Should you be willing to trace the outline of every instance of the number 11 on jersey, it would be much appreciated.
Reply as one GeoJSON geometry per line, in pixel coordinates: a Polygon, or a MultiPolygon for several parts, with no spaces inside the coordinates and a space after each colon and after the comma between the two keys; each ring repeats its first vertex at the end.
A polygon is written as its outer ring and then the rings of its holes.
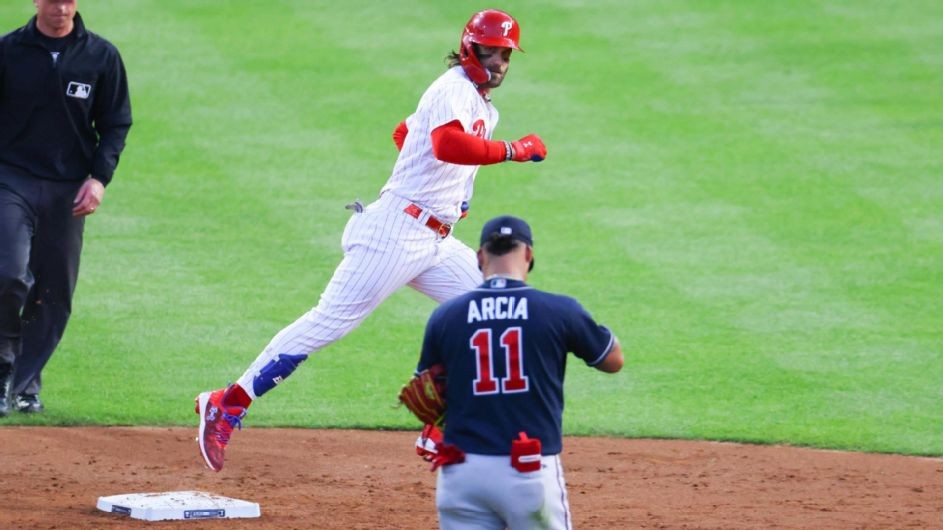
{"type": "Polygon", "coordinates": [[[506,394],[524,392],[529,391],[529,381],[524,371],[523,340],[522,327],[510,327],[499,336],[499,345],[503,348],[505,355],[506,376],[500,379],[500,388],[494,373],[494,351],[498,349],[497,345],[493,346],[492,340],[493,334],[491,328],[481,328],[475,331],[470,340],[470,347],[475,355],[477,372],[477,376],[473,383],[473,395],[488,395],[502,393],[506,394]]]}

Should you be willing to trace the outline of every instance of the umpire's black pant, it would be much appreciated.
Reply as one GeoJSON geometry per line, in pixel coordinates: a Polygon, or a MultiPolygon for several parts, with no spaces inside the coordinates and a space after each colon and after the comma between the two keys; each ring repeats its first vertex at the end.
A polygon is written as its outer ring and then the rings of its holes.
{"type": "Polygon", "coordinates": [[[71,313],[71,304],[78,274],[84,227],[84,217],[72,217],[73,201],[82,183],[39,179],[19,170],[0,164],[0,362],[14,362],[13,394],[38,394],[41,387],[41,371],[52,355],[64,332],[71,313]]]}

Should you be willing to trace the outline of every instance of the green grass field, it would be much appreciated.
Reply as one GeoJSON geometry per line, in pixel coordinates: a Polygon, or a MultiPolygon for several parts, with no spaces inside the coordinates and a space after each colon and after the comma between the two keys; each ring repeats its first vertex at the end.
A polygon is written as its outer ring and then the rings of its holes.
{"type": "MultiPolygon", "coordinates": [[[[483,221],[504,212],[523,216],[534,226],[538,266],[530,280],[536,287],[573,295],[619,335],[627,355],[626,369],[612,377],[570,362],[565,427],[568,434],[729,440],[943,456],[943,71],[943,3],[928,1],[736,1],[594,2],[529,0],[501,4],[521,22],[523,54],[515,54],[508,80],[494,95],[502,118],[495,137],[513,139],[536,131],[549,145],[547,162],[482,167],[470,217],[457,227],[457,237],[473,245],[483,221]]],[[[375,198],[396,158],[390,133],[440,71],[470,13],[487,6],[474,2],[326,2],[166,0],[84,0],[79,4],[87,25],[120,46],[131,81],[135,127],[103,206],[88,222],[82,272],[69,331],[44,374],[47,413],[37,417],[11,416],[0,424],[106,424],[195,425],[192,396],[236,379],[275,333],[316,303],[338,261],[347,201],[375,198]]],[[[350,336],[313,356],[294,376],[254,405],[246,425],[415,429],[417,420],[391,405],[417,359],[421,331],[434,303],[409,289],[398,292],[350,336]]],[[[33,4],[24,0],[0,4],[0,31],[26,22],[33,4]]]]}

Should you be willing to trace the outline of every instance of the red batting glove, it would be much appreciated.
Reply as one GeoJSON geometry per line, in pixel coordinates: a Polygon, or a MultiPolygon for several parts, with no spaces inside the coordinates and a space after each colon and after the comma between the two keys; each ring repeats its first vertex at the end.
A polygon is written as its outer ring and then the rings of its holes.
{"type": "Polygon", "coordinates": [[[443,442],[444,435],[438,428],[431,424],[427,424],[418,438],[416,442],[416,453],[426,461],[430,463],[437,454],[436,444],[443,442]]]}
{"type": "Polygon", "coordinates": [[[545,159],[547,154],[547,150],[543,142],[539,136],[535,134],[530,134],[511,144],[512,152],[512,160],[519,162],[531,161],[535,162],[539,162],[545,159]]]}

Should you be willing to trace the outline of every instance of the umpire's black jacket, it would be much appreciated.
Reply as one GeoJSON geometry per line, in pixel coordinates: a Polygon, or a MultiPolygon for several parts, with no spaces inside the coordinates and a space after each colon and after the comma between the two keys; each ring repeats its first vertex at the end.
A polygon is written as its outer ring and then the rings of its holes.
{"type": "Polygon", "coordinates": [[[54,180],[82,180],[90,175],[107,185],[113,174],[132,122],[129,94],[124,66],[117,49],[105,39],[86,30],[80,14],[74,16],[74,38],[55,60],[46,48],[36,26],[35,16],[26,25],[0,38],[0,164],[18,168],[36,177],[54,180]]]}

